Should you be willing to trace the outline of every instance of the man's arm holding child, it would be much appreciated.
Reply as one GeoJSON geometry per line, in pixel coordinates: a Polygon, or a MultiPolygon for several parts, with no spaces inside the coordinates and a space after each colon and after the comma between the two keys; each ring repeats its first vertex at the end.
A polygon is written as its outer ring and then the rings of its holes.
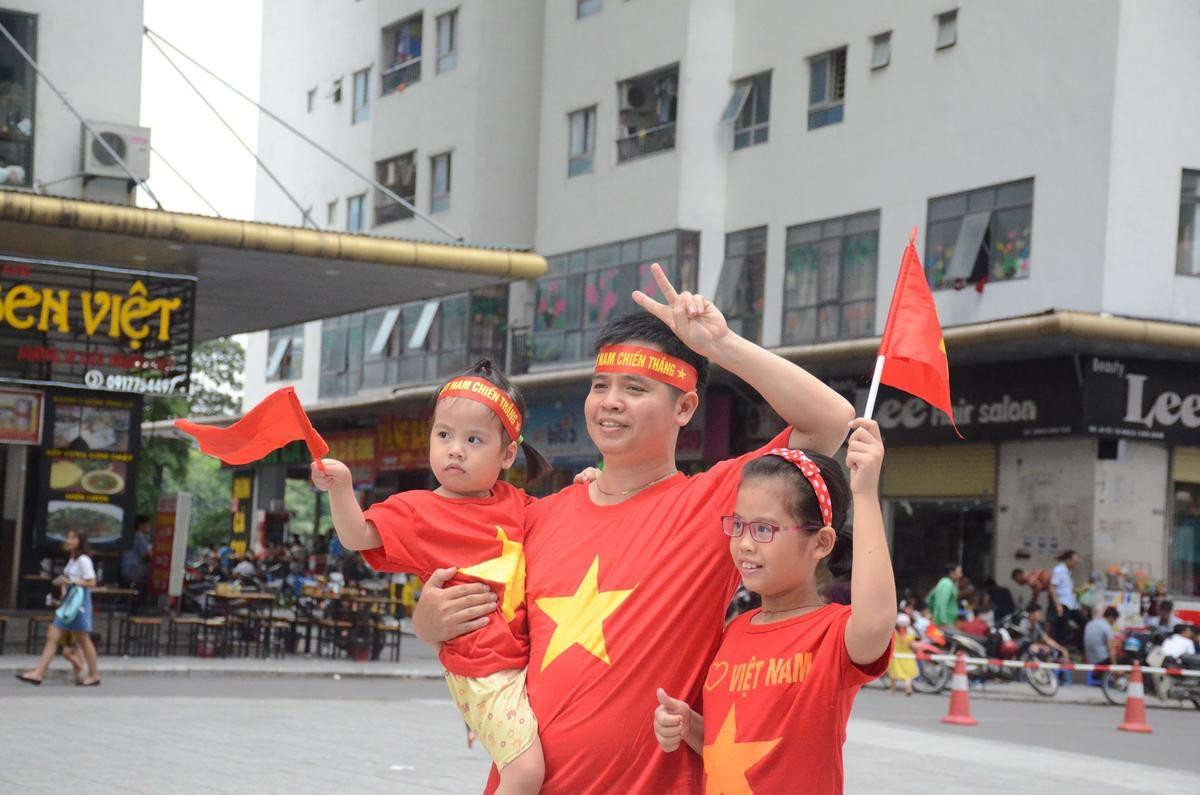
{"type": "Polygon", "coordinates": [[[330,510],[334,526],[340,541],[347,549],[358,551],[378,548],[383,544],[376,527],[366,520],[353,488],[351,472],[345,463],[329,458],[322,460],[323,470],[314,461],[311,468],[314,487],[329,493],[330,510]]]}
{"type": "Polygon", "coordinates": [[[633,293],[634,300],[647,311],[666,323],[685,345],[735,375],[757,390],[793,430],[789,445],[832,455],[839,449],[847,433],[846,425],[854,416],[854,409],[844,398],[805,370],[731,331],[719,309],[702,295],[676,291],[659,265],[654,263],[651,271],[667,303],[660,303],[639,290],[633,293]]]}
{"type": "Polygon", "coordinates": [[[845,630],[845,646],[851,660],[858,665],[867,665],[876,661],[883,655],[891,641],[896,618],[897,597],[894,576],[885,534],[878,495],[879,477],[884,451],[878,424],[873,420],[856,419],[849,425],[853,430],[848,445],[846,461],[851,473],[854,519],[851,581],[852,613],[845,630]]]}

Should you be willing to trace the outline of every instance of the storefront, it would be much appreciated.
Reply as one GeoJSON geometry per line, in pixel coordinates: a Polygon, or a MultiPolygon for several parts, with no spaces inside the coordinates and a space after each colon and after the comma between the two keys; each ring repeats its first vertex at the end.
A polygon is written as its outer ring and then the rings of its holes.
{"type": "Polygon", "coordinates": [[[0,506],[0,598],[11,604],[37,597],[47,570],[43,561],[58,559],[62,541],[70,530],[84,531],[93,547],[100,580],[116,580],[120,552],[128,545],[134,529],[139,432],[144,395],[172,396],[186,393],[191,366],[195,277],[156,273],[74,262],[7,256],[0,260],[0,440],[4,486],[0,506]]]}

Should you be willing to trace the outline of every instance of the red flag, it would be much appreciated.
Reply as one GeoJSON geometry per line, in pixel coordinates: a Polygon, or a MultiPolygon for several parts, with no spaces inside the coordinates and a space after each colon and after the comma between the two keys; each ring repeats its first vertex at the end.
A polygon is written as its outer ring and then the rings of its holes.
{"type": "Polygon", "coordinates": [[[295,440],[304,439],[314,460],[320,461],[329,451],[328,445],[312,426],[297,397],[293,387],[284,387],[272,393],[231,426],[224,428],[200,425],[186,420],[176,420],[175,425],[198,440],[201,451],[231,465],[241,465],[259,460],[271,452],[295,440]]]}
{"type": "Polygon", "coordinates": [[[878,354],[884,361],[880,382],[917,396],[942,411],[949,417],[956,434],[961,435],[954,424],[950,391],[947,353],[934,301],[915,248],[916,229],[914,229],[903,256],[878,354]]]}

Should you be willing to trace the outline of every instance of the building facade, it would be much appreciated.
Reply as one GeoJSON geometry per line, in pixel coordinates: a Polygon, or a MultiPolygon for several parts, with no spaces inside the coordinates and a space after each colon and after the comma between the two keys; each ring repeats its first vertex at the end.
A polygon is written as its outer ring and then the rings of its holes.
{"type": "MultiPolygon", "coordinates": [[[[1200,110],[1188,98],[1200,70],[1194,47],[1200,21],[1188,4],[943,2],[830,4],[709,0],[581,0],[512,4],[365,0],[351,4],[265,2],[262,101],[459,236],[480,244],[529,245],[549,260],[541,278],[250,335],[246,401],[295,383],[322,428],[349,441],[368,498],[424,484],[422,422],[434,384],[484,355],[503,362],[530,397],[530,434],[558,467],[551,488],[594,457],[580,414],[594,335],[608,319],[634,309],[629,292],[648,288],[648,265],[660,261],[679,285],[711,295],[737,331],[805,365],[860,405],[901,254],[913,228],[946,335],[960,442],[947,422],[919,403],[885,390],[877,411],[890,448],[882,486],[900,585],[924,590],[948,560],[961,560],[972,580],[1006,579],[1011,568],[1046,567],[1065,548],[1081,552],[1084,571],[1160,580],[1180,596],[1200,596],[1200,160],[1200,110]]],[[[436,228],[275,128],[263,127],[259,151],[295,184],[319,223],[386,236],[437,236],[436,228]]],[[[770,436],[778,422],[757,396],[718,374],[680,445],[685,467],[700,467],[770,436]]],[[[286,220],[295,209],[260,178],[257,205],[260,220],[286,220]]]]}

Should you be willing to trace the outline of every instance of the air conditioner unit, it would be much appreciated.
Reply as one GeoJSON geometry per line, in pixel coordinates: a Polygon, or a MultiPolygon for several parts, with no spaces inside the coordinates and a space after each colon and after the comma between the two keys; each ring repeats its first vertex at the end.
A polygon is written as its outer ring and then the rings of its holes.
{"type": "Polygon", "coordinates": [[[621,86],[620,111],[625,112],[638,112],[647,109],[650,98],[644,84],[640,83],[627,83],[621,86]]]}
{"type": "MultiPolygon", "coordinates": [[[[147,180],[150,175],[150,128],[90,121],[89,125],[97,132],[120,157],[139,180],[147,180]]],[[[85,177],[104,177],[128,180],[129,176],[117,161],[89,131],[86,127],[82,127],[81,144],[81,171],[85,177]]]]}

